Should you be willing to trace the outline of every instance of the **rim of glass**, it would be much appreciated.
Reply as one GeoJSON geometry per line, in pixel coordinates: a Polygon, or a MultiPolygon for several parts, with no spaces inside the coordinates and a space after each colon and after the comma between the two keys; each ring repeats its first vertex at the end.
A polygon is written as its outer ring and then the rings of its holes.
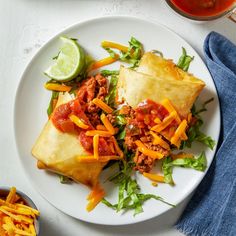
{"type": "Polygon", "coordinates": [[[216,15],[210,16],[196,16],[186,13],[183,11],[182,11],[171,2],[171,0],[165,0],[165,1],[172,10],[173,10],[180,15],[186,18],[197,21],[208,21],[220,18],[226,16],[231,13],[235,8],[236,10],[236,2],[233,2],[231,7],[230,7],[224,11],[216,15]]]}

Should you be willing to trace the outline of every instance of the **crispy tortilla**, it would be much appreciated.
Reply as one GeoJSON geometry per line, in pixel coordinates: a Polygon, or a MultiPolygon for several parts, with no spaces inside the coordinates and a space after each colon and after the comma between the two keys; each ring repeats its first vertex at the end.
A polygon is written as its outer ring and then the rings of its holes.
{"type": "MultiPolygon", "coordinates": [[[[98,181],[98,178],[102,170],[106,163],[97,162],[89,163],[82,163],[77,161],[76,158],[79,156],[88,155],[92,155],[83,148],[78,139],[77,135],[70,134],[61,132],[55,127],[50,119],[49,119],[42,131],[35,144],[32,150],[32,154],[41,164],[41,168],[49,170],[63,175],[73,179],[74,181],[82,183],[91,187],[95,186],[98,181]]],[[[64,94],[60,93],[58,101],[56,106],[69,102],[72,98],[70,94],[66,93],[64,94]]]]}
{"type": "Polygon", "coordinates": [[[127,68],[121,67],[120,70],[117,91],[117,98],[118,102],[125,101],[134,108],[137,107],[138,104],[146,99],[150,99],[160,104],[164,99],[168,98],[171,102],[177,111],[182,117],[186,117],[190,111],[193,104],[204,86],[204,82],[198,79],[185,79],[179,80],[168,77],[162,78],[164,77],[153,76],[138,72],[127,68]]]}
{"type": "Polygon", "coordinates": [[[150,76],[159,77],[166,79],[180,80],[187,81],[195,83],[200,83],[201,81],[203,85],[204,84],[203,82],[189,73],[184,71],[176,66],[176,65],[172,60],[163,58],[163,57],[158,56],[155,54],[150,52],[146,52],[143,56],[140,61],[139,67],[137,68],[137,72],[139,72],[150,75],[150,76]]]}

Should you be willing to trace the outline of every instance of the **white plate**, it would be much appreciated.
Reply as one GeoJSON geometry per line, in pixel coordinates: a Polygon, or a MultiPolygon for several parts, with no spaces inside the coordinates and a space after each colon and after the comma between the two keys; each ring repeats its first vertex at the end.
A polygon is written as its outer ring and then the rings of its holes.
{"type": "MultiPolygon", "coordinates": [[[[185,47],[188,53],[194,56],[194,61],[190,67],[190,71],[205,81],[206,87],[200,97],[200,100],[206,100],[207,98],[214,97],[214,102],[209,105],[208,111],[204,114],[205,118],[204,132],[211,136],[214,140],[218,140],[220,128],[220,117],[219,104],[215,87],[211,77],[205,65],[199,56],[190,45],[177,35],[162,25],[156,24],[135,18],[114,16],[116,17],[107,17],[91,20],[73,25],[60,33],[53,38],[43,46],[30,62],[22,76],[18,89],[15,102],[15,136],[20,158],[26,173],[33,185],[42,195],[47,200],[58,209],[69,215],[81,220],[98,224],[115,225],[129,224],[146,220],[159,215],[170,209],[171,207],[155,200],[150,200],[144,204],[144,212],[134,217],[132,212],[128,212],[123,214],[117,213],[100,203],[93,212],[88,213],[85,208],[87,203],[86,199],[89,189],[81,184],[60,184],[58,176],[53,174],[49,174],[44,171],[36,169],[36,161],[31,155],[31,149],[44,124],[47,120],[46,110],[50,97],[50,93],[43,88],[43,84],[49,79],[43,75],[43,71],[52,63],[51,58],[57,54],[60,43],[59,36],[64,35],[74,38],[78,38],[81,45],[95,58],[102,58],[108,55],[100,46],[101,40],[109,40],[126,44],[132,35],[143,43],[146,51],[154,49],[157,49],[163,52],[165,57],[172,58],[176,62],[181,54],[181,47],[185,47]]],[[[189,169],[175,168],[173,176],[177,186],[173,187],[166,184],[160,184],[156,188],[152,186],[150,181],[137,174],[138,181],[141,187],[142,192],[147,193],[153,193],[161,196],[167,201],[177,205],[189,195],[197,186],[205,175],[204,173],[189,169]]],[[[204,146],[195,144],[191,152],[198,153],[205,149],[209,167],[215,153],[204,146]]],[[[112,183],[106,183],[105,186],[109,200],[113,202],[116,200],[117,194],[112,183]]],[[[118,64],[111,66],[118,67],[118,64]]]]}

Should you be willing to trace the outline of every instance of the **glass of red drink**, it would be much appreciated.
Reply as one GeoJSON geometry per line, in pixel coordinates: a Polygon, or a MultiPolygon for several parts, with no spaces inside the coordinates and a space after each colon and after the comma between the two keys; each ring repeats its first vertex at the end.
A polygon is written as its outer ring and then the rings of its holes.
{"type": "Polygon", "coordinates": [[[196,21],[207,21],[217,19],[222,17],[227,16],[236,23],[236,0],[166,0],[166,3],[176,12],[186,18],[196,21]]]}

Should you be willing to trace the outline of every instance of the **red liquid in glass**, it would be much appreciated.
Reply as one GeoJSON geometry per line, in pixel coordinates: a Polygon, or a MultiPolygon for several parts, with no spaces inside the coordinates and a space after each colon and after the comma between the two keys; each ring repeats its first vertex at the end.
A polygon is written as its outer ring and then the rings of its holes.
{"type": "Polygon", "coordinates": [[[197,16],[213,16],[218,15],[229,9],[235,2],[235,0],[171,0],[172,4],[177,7],[181,11],[190,15],[197,16]]]}

